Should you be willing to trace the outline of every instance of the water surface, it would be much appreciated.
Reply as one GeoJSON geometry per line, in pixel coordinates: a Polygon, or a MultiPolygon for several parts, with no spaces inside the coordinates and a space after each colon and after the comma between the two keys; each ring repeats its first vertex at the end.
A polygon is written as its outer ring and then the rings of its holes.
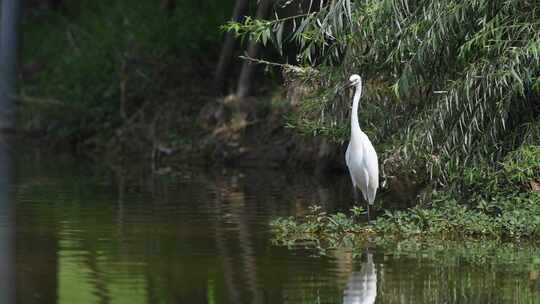
{"type": "Polygon", "coordinates": [[[268,223],[273,217],[304,214],[311,203],[321,204],[330,211],[346,209],[351,199],[350,186],[346,176],[329,176],[317,179],[305,173],[285,173],[278,170],[206,168],[186,165],[178,168],[178,174],[156,177],[143,169],[99,165],[67,156],[29,153],[17,156],[15,182],[15,262],[17,303],[396,303],[540,303],[540,287],[538,283],[539,257],[532,256],[512,263],[512,251],[504,264],[488,258],[483,262],[471,262],[458,252],[441,259],[422,255],[401,255],[378,248],[367,248],[361,258],[354,259],[348,250],[338,250],[325,257],[316,257],[313,250],[298,248],[292,250],[272,245],[268,223]]]}

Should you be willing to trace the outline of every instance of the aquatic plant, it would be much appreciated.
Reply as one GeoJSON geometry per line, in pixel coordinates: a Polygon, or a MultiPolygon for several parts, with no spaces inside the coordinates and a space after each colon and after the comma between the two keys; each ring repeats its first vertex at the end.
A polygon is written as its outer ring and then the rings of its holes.
{"type": "Polygon", "coordinates": [[[442,241],[455,242],[483,240],[513,242],[536,239],[540,233],[540,194],[535,193],[528,197],[519,196],[507,201],[494,202],[486,207],[473,208],[458,204],[456,200],[442,196],[434,201],[430,208],[421,207],[417,206],[407,210],[386,211],[371,223],[367,224],[359,221],[357,215],[347,215],[343,213],[328,214],[316,206],[311,208],[311,215],[296,218],[292,217],[274,219],[270,224],[274,232],[274,240],[275,244],[292,247],[300,245],[315,248],[322,253],[329,249],[341,247],[360,248],[368,244],[396,244],[404,241],[415,242],[421,244],[429,244],[442,241]]]}

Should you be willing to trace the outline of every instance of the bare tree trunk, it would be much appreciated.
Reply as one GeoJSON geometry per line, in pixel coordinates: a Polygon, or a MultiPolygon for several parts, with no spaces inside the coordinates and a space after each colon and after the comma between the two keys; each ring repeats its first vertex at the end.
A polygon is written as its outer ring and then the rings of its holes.
{"type": "MultiPolygon", "coordinates": [[[[216,70],[214,77],[214,87],[217,92],[221,93],[223,89],[225,76],[226,71],[230,64],[231,60],[233,54],[236,41],[235,40],[234,33],[228,32],[227,31],[220,55],[220,58],[216,70]]],[[[237,22],[241,20],[242,16],[247,12],[248,0],[236,0],[235,6],[233,10],[233,15],[231,19],[237,22]]]]}
{"type": "Polygon", "coordinates": [[[48,3],[49,3],[49,7],[54,10],[60,10],[62,8],[63,4],[63,0],[49,0],[48,3]]]}
{"type": "Polygon", "coordinates": [[[14,130],[15,124],[15,114],[14,116],[15,106],[14,99],[17,75],[17,61],[20,7],[21,0],[3,0],[1,9],[0,42],[0,131],[14,130]]]}
{"type": "MultiPolygon", "coordinates": [[[[253,83],[252,78],[255,66],[255,64],[248,61],[244,61],[239,79],[236,95],[240,98],[243,98],[250,94],[251,88],[253,83]]],[[[266,17],[268,13],[272,0],[261,0],[257,9],[256,14],[256,19],[262,19],[266,17]]],[[[260,45],[255,41],[250,41],[248,45],[248,51],[247,49],[248,56],[253,58],[257,57],[258,52],[260,45]]]]}
{"type": "Polygon", "coordinates": [[[174,11],[177,5],[176,0],[162,0],[160,6],[161,8],[170,14],[174,11]]]}

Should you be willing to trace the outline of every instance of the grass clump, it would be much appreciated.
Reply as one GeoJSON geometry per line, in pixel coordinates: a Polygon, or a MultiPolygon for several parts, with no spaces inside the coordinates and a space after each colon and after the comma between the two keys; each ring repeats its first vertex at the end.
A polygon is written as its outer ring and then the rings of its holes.
{"type": "Polygon", "coordinates": [[[489,204],[479,205],[475,208],[459,203],[453,198],[441,195],[429,207],[423,206],[417,206],[408,210],[388,211],[374,222],[374,230],[384,238],[402,239],[406,238],[429,239],[459,240],[464,239],[492,239],[515,240],[527,238],[537,238],[540,234],[540,195],[536,193],[529,195],[522,195],[506,198],[500,201],[493,201],[489,204]]]}
{"type": "Polygon", "coordinates": [[[297,218],[292,217],[278,218],[274,219],[270,224],[275,234],[274,241],[275,244],[291,247],[301,245],[314,248],[318,250],[320,254],[325,254],[327,249],[332,249],[344,246],[353,247],[360,241],[364,241],[366,237],[370,234],[368,229],[358,221],[358,217],[363,213],[363,209],[358,207],[353,208],[350,215],[339,212],[335,214],[329,214],[322,210],[321,206],[313,205],[309,207],[309,212],[305,217],[297,218]]]}
{"type": "Polygon", "coordinates": [[[311,213],[306,216],[297,218],[291,217],[274,219],[271,223],[275,235],[274,239],[276,244],[289,246],[302,245],[315,248],[322,252],[339,247],[359,247],[365,243],[384,244],[395,244],[405,240],[427,244],[443,241],[473,241],[484,240],[511,242],[536,239],[540,236],[540,194],[536,193],[530,196],[518,196],[507,200],[494,203],[488,208],[474,208],[460,204],[454,199],[450,199],[442,196],[434,200],[429,209],[425,206],[417,206],[407,210],[400,210],[386,211],[376,219],[368,224],[359,220],[359,215],[354,213],[348,214],[342,213],[328,214],[316,206],[311,207],[311,213]]]}

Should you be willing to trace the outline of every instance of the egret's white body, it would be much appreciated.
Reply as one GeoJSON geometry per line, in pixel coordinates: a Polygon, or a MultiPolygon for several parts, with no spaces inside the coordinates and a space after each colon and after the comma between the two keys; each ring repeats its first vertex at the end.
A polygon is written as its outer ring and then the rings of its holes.
{"type": "Polygon", "coordinates": [[[345,156],[346,162],[351,178],[354,190],[360,189],[365,199],[371,206],[374,202],[379,184],[378,158],[377,154],[371,142],[368,137],[360,128],[358,120],[358,106],[362,91],[362,81],[359,75],[354,74],[350,78],[351,85],[355,86],[356,90],[354,96],[351,117],[351,138],[345,156]]]}

